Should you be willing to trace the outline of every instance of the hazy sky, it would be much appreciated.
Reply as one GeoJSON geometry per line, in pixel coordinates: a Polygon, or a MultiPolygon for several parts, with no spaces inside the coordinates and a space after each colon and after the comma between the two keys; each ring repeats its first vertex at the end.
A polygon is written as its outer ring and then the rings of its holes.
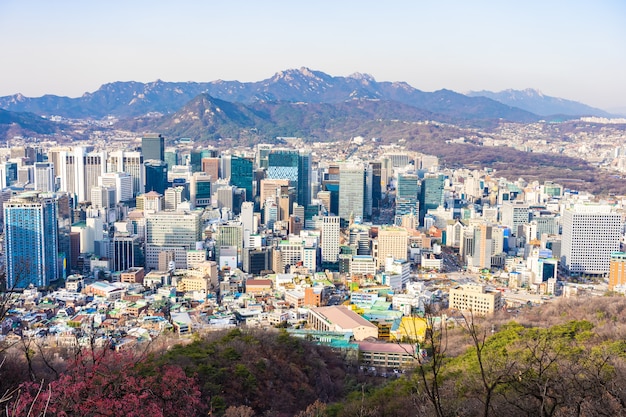
{"type": "Polygon", "coordinates": [[[18,93],[33,97],[50,94],[74,97],[97,90],[101,84],[116,81],[201,81],[224,80],[257,81],[268,78],[280,70],[305,66],[335,76],[345,76],[356,72],[369,73],[379,81],[405,81],[424,92],[446,88],[456,91],[536,88],[548,95],[574,100],[605,109],[626,108],[626,1],[526,0],[517,2],[464,0],[350,1],[279,1],[265,0],[243,1],[76,0],[0,0],[0,96],[18,93]]]}

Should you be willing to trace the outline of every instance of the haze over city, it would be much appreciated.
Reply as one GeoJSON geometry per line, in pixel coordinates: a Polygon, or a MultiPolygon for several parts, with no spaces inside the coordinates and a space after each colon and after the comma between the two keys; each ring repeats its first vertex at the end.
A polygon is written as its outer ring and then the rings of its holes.
{"type": "Polygon", "coordinates": [[[338,76],[359,72],[371,74],[379,81],[404,81],[421,90],[432,91],[444,88],[458,91],[536,88],[547,95],[573,100],[610,111],[623,112],[626,107],[626,79],[622,76],[626,63],[622,42],[626,39],[626,5],[620,1],[588,2],[525,2],[513,5],[482,1],[422,2],[398,1],[386,4],[369,1],[295,3],[274,1],[262,2],[210,2],[188,1],[173,3],[147,1],[92,3],[72,1],[46,2],[3,1],[0,5],[0,40],[4,64],[0,73],[0,96],[21,93],[30,97],[52,94],[74,97],[97,90],[101,84],[117,81],[201,81],[224,80],[257,81],[271,77],[277,71],[304,66],[338,76]]]}

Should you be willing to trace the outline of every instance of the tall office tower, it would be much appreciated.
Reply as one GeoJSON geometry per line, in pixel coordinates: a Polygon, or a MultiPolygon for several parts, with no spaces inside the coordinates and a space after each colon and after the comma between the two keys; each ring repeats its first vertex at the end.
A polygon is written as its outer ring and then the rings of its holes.
{"type": "Polygon", "coordinates": [[[202,158],[202,171],[209,175],[213,181],[217,181],[220,177],[220,162],[221,164],[220,158],[214,157],[202,158]]]}
{"type": "Polygon", "coordinates": [[[297,203],[302,206],[308,206],[311,202],[311,179],[312,159],[311,152],[307,150],[299,150],[298,171],[297,203]]]}
{"type": "Polygon", "coordinates": [[[174,147],[169,147],[165,149],[164,160],[168,168],[179,164],[178,150],[174,147]]]}
{"type": "Polygon", "coordinates": [[[253,201],[254,197],[253,182],[253,160],[242,156],[232,155],[230,161],[230,183],[238,188],[245,189],[245,201],[253,201]]]}
{"type": "Polygon", "coordinates": [[[288,188],[289,184],[289,179],[264,179],[260,181],[260,202],[262,206],[270,197],[275,199],[281,195],[283,187],[288,188]]]}
{"type": "Polygon", "coordinates": [[[274,147],[274,145],[268,144],[257,144],[256,147],[255,160],[257,168],[267,169],[269,166],[269,155],[274,147]]]}
{"type": "Polygon", "coordinates": [[[376,257],[377,267],[379,268],[384,266],[386,258],[390,256],[397,260],[407,260],[408,246],[408,233],[406,229],[398,227],[384,227],[379,230],[377,239],[378,245],[376,257]]]}
{"type": "Polygon", "coordinates": [[[109,186],[96,186],[91,189],[91,196],[90,200],[93,208],[102,208],[106,209],[114,207],[117,201],[116,196],[116,191],[115,187],[109,186]]]}
{"type": "Polygon", "coordinates": [[[614,212],[611,206],[605,205],[589,205],[577,204],[573,208],[565,210],[563,215],[561,261],[562,266],[571,274],[585,274],[605,276],[609,271],[611,253],[619,251],[622,226],[621,214],[614,212]]]}
{"type": "MultiPolygon", "coordinates": [[[[372,205],[372,212],[374,215],[378,215],[380,211],[380,203],[382,199],[382,166],[381,162],[373,161],[369,163],[368,168],[368,172],[371,172],[371,183],[372,205]]],[[[370,175],[366,178],[370,181],[370,175]]]]}
{"type": "Polygon", "coordinates": [[[58,163],[55,167],[55,171],[60,180],[59,189],[72,195],[76,195],[76,175],[74,170],[75,162],[74,153],[70,150],[60,150],[58,154],[58,163]]]}
{"type": "Polygon", "coordinates": [[[529,217],[530,213],[528,204],[521,201],[503,201],[501,208],[501,223],[511,229],[512,233],[516,236],[521,236],[521,230],[519,227],[529,222],[529,217]]]}
{"type": "Polygon", "coordinates": [[[127,172],[108,172],[99,177],[98,186],[113,187],[116,191],[116,203],[132,200],[134,194],[133,191],[133,179],[127,172]]]}
{"type": "Polygon", "coordinates": [[[70,151],[70,147],[53,147],[48,149],[47,154],[47,161],[53,165],[54,174],[57,178],[60,176],[61,158],[61,151],[66,152],[70,151]]]}
{"type": "Polygon", "coordinates": [[[429,209],[436,209],[444,203],[444,179],[443,175],[436,175],[438,176],[423,178],[420,189],[419,207],[420,211],[419,213],[420,217],[420,224],[424,224],[424,217],[429,209]]]}
{"type": "Polygon", "coordinates": [[[328,191],[330,194],[330,205],[327,209],[329,213],[335,215],[339,213],[339,178],[340,168],[338,164],[333,164],[328,166],[327,170],[322,176],[322,191],[328,191]]]}
{"type": "Polygon", "coordinates": [[[156,135],[150,135],[142,138],[142,153],[144,161],[152,160],[165,161],[165,142],[164,137],[160,134],[156,135]]]}
{"type": "Polygon", "coordinates": [[[290,182],[290,186],[296,190],[296,201],[301,205],[305,206],[310,204],[310,187],[311,165],[311,155],[309,151],[301,151],[290,149],[274,149],[269,153],[268,158],[267,179],[288,179],[290,182]]]}
{"type": "Polygon", "coordinates": [[[289,190],[283,188],[281,193],[278,197],[277,202],[279,207],[279,211],[278,220],[283,221],[287,221],[292,213],[293,206],[295,199],[294,192],[293,194],[293,189],[289,190]]]}
{"type": "Polygon", "coordinates": [[[195,248],[197,242],[202,240],[202,219],[201,221],[202,209],[188,212],[173,211],[145,212],[146,232],[146,266],[153,269],[158,267],[158,258],[159,252],[166,251],[171,251],[175,252],[175,258],[176,268],[186,269],[187,265],[187,251],[195,248]]]}
{"type": "Polygon", "coordinates": [[[273,227],[275,222],[278,221],[278,205],[273,201],[269,200],[264,203],[263,209],[264,217],[263,215],[264,220],[263,220],[266,227],[271,230],[273,227]]]}
{"type": "Polygon", "coordinates": [[[373,179],[373,172],[369,164],[365,164],[364,179],[364,220],[371,220],[372,216],[372,211],[373,199],[372,195],[373,179]]]}
{"type": "Polygon", "coordinates": [[[417,175],[405,173],[407,174],[399,174],[398,177],[396,189],[396,205],[395,212],[396,218],[409,214],[419,214],[419,179],[417,175]]]}
{"type": "Polygon", "coordinates": [[[193,175],[189,182],[190,188],[190,200],[194,207],[205,207],[211,205],[211,186],[212,180],[210,176],[204,172],[193,173],[193,175]]]}
{"type": "Polygon", "coordinates": [[[145,192],[154,191],[163,194],[167,186],[167,174],[168,168],[166,163],[162,161],[153,160],[144,161],[145,173],[145,192]]]}
{"type": "Polygon", "coordinates": [[[351,165],[345,164],[340,167],[339,178],[339,216],[342,220],[347,222],[352,219],[358,222],[362,220],[364,216],[365,175],[364,169],[362,165],[351,165]]]}
{"type": "Polygon", "coordinates": [[[243,227],[244,233],[248,232],[248,234],[256,234],[257,232],[255,225],[254,208],[254,204],[251,202],[244,202],[242,205],[240,219],[242,223],[243,227]]]}
{"type": "Polygon", "coordinates": [[[472,266],[478,268],[484,268],[491,269],[492,266],[491,261],[492,256],[495,252],[494,247],[494,239],[493,232],[495,228],[491,224],[479,224],[479,227],[474,228],[474,236],[473,240],[474,244],[474,250],[472,258],[472,266]]]}
{"type": "Polygon", "coordinates": [[[1,165],[2,169],[1,168],[2,174],[1,172],[2,177],[0,180],[3,189],[13,184],[17,179],[17,163],[15,162],[7,161],[1,165]]]}
{"type": "Polygon", "coordinates": [[[321,218],[322,224],[321,247],[321,263],[335,263],[339,260],[340,246],[340,216],[325,216],[321,218]]]}
{"type": "Polygon", "coordinates": [[[184,187],[176,186],[178,187],[170,187],[165,190],[164,197],[165,210],[176,210],[180,204],[184,201],[184,197],[185,191],[184,187]]]}
{"type": "Polygon", "coordinates": [[[214,236],[215,240],[216,255],[217,259],[226,252],[232,253],[230,250],[223,250],[226,248],[233,249],[233,251],[237,256],[236,263],[240,263],[243,246],[243,226],[241,222],[233,221],[227,222],[229,223],[217,226],[217,230],[214,236]]]}
{"type": "Polygon", "coordinates": [[[55,185],[54,172],[52,163],[48,162],[38,162],[34,164],[34,180],[35,190],[46,192],[55,192],[55,185]]]}
{"type": "Polygon", "coordinates": [[[110,248],[109,252],[111,256],[111,261],[110,263],[112,271],[123,271],[135,266],[142,266],[135,263],[135,251],[137,244],[137,236],[134,237],[127,234],[115,234],[113,238],[110,242],[110,248]]]}
{"type": "Polygon", "coordinates": [[[100,152],[93,151],[85,153],[84,158],[84,173],[83,171],[84,179],[84,190],[85,200],[88,200],[91,196],[91,188],[99,185],[99,178],[107,172],[107,165],[106,163],[107,159],[106,152],[102,151],[100,152]]]}
{"type": "Polygon", "coordinates": [[[34,171],[33,166],[31,165],[26,165],[18,167],[18,183],[24,185],[28,184],[33,183],[34,171]]]}
{"type": "Polygon", "coordinates": [[[228,208],[232,213],[234,204],[234,196],[235,188],[232,186],[221,186],[216,190],[217,202],[217,206],[219,209],[224,208],[228,208]]]}
{"type": "Polygon", "coordinates": [[[133,151],[129,152],[121,151],[110,152],[108,156],[107,165],[107,172],[126,172],[133,178],[133,198],[140,194],[145,190],[145,170],[143,162],[143,157],[140,152],[133,151]]]}
{"type": "Polygon", "coordinates": [[[326,212],[330,212],[331,196],[331,195],[330,191],[319,191],[317,194],[317,198],[326,211],[326,212]]]}
{"type": "Polygon", "coordinates": [[[616,286],[622,286],[626,285],[626,253],[622,252],[612,252],[610,260],[609,285],[609,290],[614,290],[616,286]]]}
{"type": "Polygon", "coordinates": [[[202,169],[202,160],[205,152],[199,149],[194,149],[189,152],[189,164],[191,167],[192,172],[200,172],[202,169]]]}
{"type": "Polygon", "coordinates": [[[43,287],[48,285],[59,278],[58,267],[58,252],[57,201],[49,194],[25,193],[11,199],[4,204],[4,251],[7,282],[7,288],[25,288],[32,284],[38,287],[43,287]]]}

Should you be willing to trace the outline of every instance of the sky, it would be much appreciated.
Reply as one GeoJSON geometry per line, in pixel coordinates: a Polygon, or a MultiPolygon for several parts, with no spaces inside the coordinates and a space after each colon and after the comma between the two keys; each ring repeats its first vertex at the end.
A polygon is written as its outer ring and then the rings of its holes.
{"type": "Polygon", "coordinates": [[[236,80],[247,82],[264,80],[281,70],[305,67],[335,76],[346,76],[356,72],[371,74],[377,81],[404,81],[425,92],[445,88],[459,92],[534,88],[547,95],[577,101],[606,110],[626,110],[626,1],[530,0],[519,1],[442,0],[372,1],[333,0],[300,1],[128,0],[87,1],[83,0],[0,0],[0,97],[20,93],[31,98],[51,94],[73,97],[97,90],[102,84],[117,81],[191,81],[236,80]]]}

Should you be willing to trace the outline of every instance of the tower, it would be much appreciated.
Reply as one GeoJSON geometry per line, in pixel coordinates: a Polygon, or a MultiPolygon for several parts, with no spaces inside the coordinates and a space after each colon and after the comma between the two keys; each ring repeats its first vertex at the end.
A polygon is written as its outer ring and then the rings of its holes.
{"type": "Polygon", "coordinates": [[[165,146],[164,137],[160,134],[156,135],[150,135],[142,138],[142,150],[143,160],[152,160],[165,161],[165,146]]]}
{"type": "Polygon", "coordinates": [[[4,230],[4,240],[5,260],[8,288],[25,288],[32,284],[38,287],[43,287],[48,285],[59,278],[57,262],[58,256],[57,201],[48,194],[44,196],[37,193],[24,193],[10,200],[4,204],[4,215],[5,219],[4,230]]]}
{"type": "Polygon", "coordinates": [[[54,192],[55,190],[54,172],[52,163],[48,162],[36,162],[34,165],[34,181],[35,189],[42,192],[54,192]]]}
{"type": "Polygon", "coordinates": [[[395,215],[397,217],[409,214],[419,214],[419,180],[417,175],[413,174],[399,174],[396,189],[396,207],[395,215]]]}
{"type": "Polygon", "coordinates": [[[239,156],[233,155],[230,160],[231,164],[230,171],[231,174],[230,179],[231,184],[239,188],[245,189],[246,195],[246,201],[252,201],[254,197],[253,190],[253,160],[239,156]]]}
{"type": "Polygon", "coordinates": [[[433,177],[424,178],[421,185],[419,203],[419,212],[420,224],[424,223],[424,217],[427,213],[429,209],[435,209],[444,203],[444,195],[443,191],[444,185],[444,179],[443,175],[438,175],[433,177]]]}
{"type": "Polygon", "coordinates": [[[340,250],[340,216],[325,216],[321,218],[322,222],[321,251],[321,259],[322,263],[334,263],[338,261],[340,250]]]}
{"type": "Polygon", "coordinates": [[[352,218],[356,220],[363,219],[364,213],[365,179],[365,174],[363,166],[359,165],[346,165],[340,166],[339,177],[339,217],[346,222],[352,218]]]}
{"type": "Polygon", "coordinates": [[[610,266],[611,254],[620,250],[620,238],[622,226],[621,215],[613,211],[610,205],[590,205],[577,204],[571,209],[566,209],[563,215],[561,261],[563,266],[569,273],[580,274],[588,274],[604,276],[609,272],[610,266]]]}
{"type": "Polygon", "coordinates": [[[145,192],[154,191],[163,194],[167,186],[167,165],[164,161],[148,160],[144,162],[145,172],[145,192]]]}

